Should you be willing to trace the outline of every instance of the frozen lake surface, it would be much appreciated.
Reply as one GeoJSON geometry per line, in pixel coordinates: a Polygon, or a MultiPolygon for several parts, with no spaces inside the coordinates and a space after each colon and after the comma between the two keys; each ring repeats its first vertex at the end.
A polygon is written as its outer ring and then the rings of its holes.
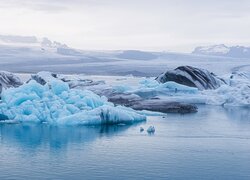
{"type": "Polygon", "coordinates": [[[0,127],[0,179],[228,179],[250,179],[250,113],[249,109],[240,108],[226,109],[219,106],[199,106],[199,113],[184,115],[169,114],[165,117],[149,117],[147,122],[130,126],[122,126],[86,127],[82,126],[68,127],[59,127],[37,124],[1,124],[0,127]],[[154,135],[148,135],[146,129],[151,125],[155,126],[156,131],[154,135]],[[140,127],[142,127],[146,130],[140,134],[140,127]]]}

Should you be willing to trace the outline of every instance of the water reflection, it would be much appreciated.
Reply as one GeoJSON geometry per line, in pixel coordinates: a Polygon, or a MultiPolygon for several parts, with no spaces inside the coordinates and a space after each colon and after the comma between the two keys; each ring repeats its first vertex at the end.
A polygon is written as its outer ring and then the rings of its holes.
{"type": "Polygon", "coordinates": [[[226,107],[224,108],[227,115],[229,119],[236,121],[238,121],[246,123],[250,123],[250,108],[244,107],[226,107]]]}
{"type": "Polygon", "coordinates": [[[71,144],[75,143],[79,143],[84,145],[86,143],[90,143],[98,138],[107,137],[111,137],[124,132],[133,125],[124,125],[102,126],[51,126],[44,124],[2,124],[0,127],[0,144],[14,144],[16,147],[16,143],[25,149],[29,148],[32,149],[40,148],[38,147],[45,145],[49,145],[50,149],[64,149],[71,144]]]}
{"type": "Polygon", "coordinates": [[[50,179],[114,179],[114,177],[119,177],[119,179],[146,179],[196,179],[236,179],[250,179],[249,171],[250,163],[250,128],[249,109],[241,108],[225,108],[218,106],[200,106],[198,113],[185,115],[169,114],[164,118],[160,117],[150,117],[144,125],[140,124],[129,126],[109,126],[87,127],[82,126],[66,127],[61,127],[51,126],[44,124],[37,125],[9,124],[4,124],[0,125],[0,164],[2,165],[0,169],[0,179],[50,179]],[[151,125],[155,127],[156,131],[155,136],[148,136],[146,130],[151,125]],[[145,127],[144,132],[140,132],[140,127],[145,127]]]}
{"type": "Polygon", "coordinates": [[[203,105],[199,105],[198,108],[198,113],[196,114],[190,114],[190,116],[202,116],[206,117],[215,115],[220,116],[225,115],[227,118],[229,120],[241,122],[249,122],[250,124],[250,108],[248,107],[229,107],[217,106],[203,105]]]}
{"type": "MultiPolygon", "coordinates": [[[[0,124],[0,145],[4,145],[16,147],[17,146],[24,150],[36,151],[40,147],[48,146],[50,150],[64,150],[74,144],[85,145],[91,143],[96,140],[105,137],[111,138],[124,133],[132,126],[138,126],[138,130],[141,124],[129,125],[98,126],[50,126],[46,124],[0,124]]],[[[182,115],[168,114],[167,119],[164,121],[168,127],[174,126],[174,128],[181,128],[185,127],[188,132],[192,128],[199,127],[203,130],[205,128],[204,132],[217,133],[222,133],[220,128],[224,128],[225,132],[225,125],[230,130],[229,128],[235,128],[236,125],[241,127],[243,125],[245,129],[249,128],[250,122],[250,108],[236,108],[238,107],[229,108],[214,106],[199,106],[199,112],[195,114],[182,115]]],[[[162,123],[160,127],[158,124],[158,129],[164,128],[162,123]]],[[[165,134],[169,131],[166,130],[165,134]]],[[[156,123],[150,123],[153,125],[156,123]]]]}

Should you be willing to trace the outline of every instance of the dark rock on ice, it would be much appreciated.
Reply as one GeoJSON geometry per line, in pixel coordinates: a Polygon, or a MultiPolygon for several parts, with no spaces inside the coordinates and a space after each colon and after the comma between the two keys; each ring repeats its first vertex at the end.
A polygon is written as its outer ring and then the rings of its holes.
{"type": "Polygon", "coordinates": [[[205,69],[201,69],[189,66],[181,66],[173,70],[168,71],[158,76],[156,79],[158,82],[163,83],[170,81],[171,81],[191,87],[196,87],[200,90],[213,89],[215,89],[219,87],[224,84],[226,84],[224,80],[218,77],[214,74],[205,69]]]}
{"type": "Polygon", "coordinates": [[[52,78],[58,78],[58,75],[54,73],[46,72],[39,72],[39,73],[32,75],[31,76],[31,80],[34,80],[38,83],[42,85],[44,85],[52,78]]]}
{"type": "Polygon", "coordinates": [[[18,87],[23,84],[19,77],[18,77],[15,75],[9,72],[4,71],[0,71],[0,91],[1,93],[3,88],[5,89],[13,87],[18,87]]]}

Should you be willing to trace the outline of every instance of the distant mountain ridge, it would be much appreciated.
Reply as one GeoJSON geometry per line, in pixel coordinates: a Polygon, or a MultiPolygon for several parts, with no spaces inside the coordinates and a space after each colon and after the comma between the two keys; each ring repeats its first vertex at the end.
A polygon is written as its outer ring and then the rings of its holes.
{"type": "Polygon", "coordinates": [[[224,45],[219,45],[208,47],[197,47],[193,53],[184,53],[161,51],[125,50],[86,50],[76,49],[66,45],[66,44],[51,40],[47,38],[38,38],[34,36],[22,36],[0,35],[0,64],[1,70],[16,72],[29,72],[48,71],[60,73],[79,73],[99,75],[127,75],[131,74],[137,76],[155,76],[164,71],[185,65],[192,66],[197,66],[214,72],[219,75],[226,72],[231,72],[246,66],[250,66],[250,61],[249,48],[239,46],[231,47],[224,45]]]}
{"type": "Polygon", "coordinates": [[[219,45],[206,46],[202,46],[196,47],[192,53],[195,54],[204,55],[221,56],[227,57],[240,58],[250,58],[250,47],[240,46],[227,46],[223,44],[219,44],[219,45]]]}
{"type": "Polygon", "coordinates": [[[53,52],[58,54],[65,55],[81,55],[81,53],[77,50],[69,47],[65,44],[61,43],[57,41],[53,41],[49,39],[46,37],[42,38],[38,38],[34,36],[27,36],[9,35],[0,35],[0,45],[2,45],[12,47],[36,47],[40,48],[41,51],[53,52]]]}

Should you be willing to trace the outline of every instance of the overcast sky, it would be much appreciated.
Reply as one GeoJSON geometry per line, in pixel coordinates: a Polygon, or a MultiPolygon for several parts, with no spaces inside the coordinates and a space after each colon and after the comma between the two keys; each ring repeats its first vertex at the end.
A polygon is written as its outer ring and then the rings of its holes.
{"type": "Polygon", "coordinates": [[[40,37],[45,37],[65,43],[72,47],[84,49],[130,49],[153,50],[190,51],[194,46],[201,45],[223,43],[229,45],[233,45],[237,44],[250,46],[250,0],[0,0],[0,34],[9,35],[34,35],[40,37]]]}

